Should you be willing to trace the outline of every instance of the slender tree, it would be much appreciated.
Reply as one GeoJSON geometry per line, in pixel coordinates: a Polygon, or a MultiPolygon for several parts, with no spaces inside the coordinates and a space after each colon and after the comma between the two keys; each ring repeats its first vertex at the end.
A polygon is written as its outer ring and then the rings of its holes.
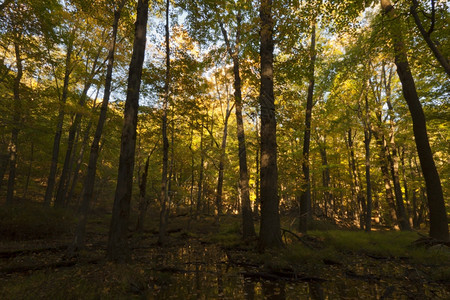
{"type": "MultiPolygon", "coordinates": [[[[82,141],[81,142],[80,150],[77,159],[75,163],[75,168],[73,172],[72,178],[71,187],[67,196],[66,205],[69,205],[72,201],[76,186],[79,178],[81,165],[83,161],[84,153],[88,145],[90,137],[90,131],[93,124],[92,117],[88,123],[84,132],[82,141]]],[[[93,105],[91,110],[92,114],[96,108],[96,100],[98,97],[100,89],[98,85],[93,105]]],[[[82,194],[85,192],[83,190],[82,194]]]]}
{"type": "Polygon", "coordinates": [[[316,52],[315,48],[316,44],[316,25],[314,20],[311,25],[312,31],[311,35],[310,52],[309,81],[305,115],[305,123],[302,161],[303,183],[300,198],[299,232],[306,233],[308,228],[308,224],[312,218],[311,205],[311,194],[310,171],[310,161],[309,157],[310,151],[311,129],[311,118],[313,103],[314,86],[315,82],[314,74],[315,70],[316,52]]]}
{"type": "Polygon", "coordinates": [[[390,131],[389,140],[389,145],[386,145],[386,149],[387,157],[390,169],[394,187],[394,193],[396,201],[397,217],[399,225],[401,230],[411,230],[410,226],[409,221],[407,216],[403,199],[403,194],[400,183],[399,172],[399,165],[398,160],[397,147],[395,141],[395,133],[394,118],[393,107],[390,101],[390,88],[386,88],[387,91],[386,95],[386,103],[388,107],[389,123],[390,131]]]}
{"type": "Polygon", "coordinates": [[[364,209],[360,209],[366,205],[363,202],[364,198],[362,193],[360,175],[358,169],[357,161],[355,153],[354,140],[355,136],[354,136],[351,128],[349,128],[347,132],[347,138],[346,140],[349,152],[349,166],[350,176],[352,180],[351,186],[352,194],[352,205],[356,205],[358,208],[357,210],[360,223],[360,228],[364,230],[364,217],[363,215],[364,209]]]}
{"type": "Polygon", "coordinates": [[[14,192],[16,176],[17,152],[20,120],[21,118],[21,105],[20,86],[23,74],[23,67],[21,53],[21,48],[20,41],[22,34],[18,32],[14,32],[14,51],[17,69],[17,73],[14,79],[14,85],[13,89],[14,99],[14,103],[13,124],[11,132],[11,137],[9,147],[9,174],[7,187],[7,191],[6,204],[12,204],[13,202],[14,192]]]}
{"type": "Polygon", "coordinates": [[[402,24],[390,0],[381,0],[381,6],[383,11],[389,19],[390,23],[388,28],[392,41],[394,50],[395,62],[397,69],[397,73],[400,79],[402,86],[403,95],[407,103],[412,118],[415,141],[423,174],[426,184],[428,202],[428,206],[430,213],[430,236],[437,239],[445,241],[449,239],[449,231],[446,211],[440,179],[436,167],[428,138],[425,117],[416,89],[415,84],[408,61],[407,54],[407,50],[403,38],[402,24]]]}
{"type": "Polygon", "coordinates": [[[413,17],[417,27],[422,36],[435,57],[440,64],[444,69],[448,76],[450,76],[450,63],[448,59],[439,49],[437,44],[432,40],[431,35],[433,33],[436,21],[436,12],[435,1],[431,0],[431,5],[432,9],[431,16],[431,25],[428,32],[424,27],[420,19],[417,11],[419,4],[417,0],[412,0],[412,4],[410,8],[411,14],[413,17]]]}
{"type": "Polygon", "coordinates": [[[162,126],[163,153],[162,170],[161,190],[160,197],[161,209],[160,214],[159,233],[158,244],[164,245],[166,241],[167,220],[166,213],[167,215],[168,191],[168,165],[169,143],[167,135],[167,114],[169,103],[170,79],[170,37],[169,18],[170,0],[166,0],[166,10],[165,15],[166,19],[165,30],[165,39],[166,61],[163,107],[162,126]]]}
{"type": "Polygon", "coordinates": [[[253,216],[251,208],[249,188],[249,179],[247,163],[247,158],[246,141],[243,121],[242,110],[243,106],[242,101],[242,93],[240,71],[239,53],[240,49],[241,23],[241,16],[238,12],[237,19],[236,39],[234,45],[234,50],[229,40],[228,35],[222,22],[219,23],[221,30],[227,49],[227,51],[233,62],[234,87],[235,111],[237,127],[238,148],[239,164],[239,185],[241,192],[242,206],[243,238],[245,239],[256,235],[253,220],[253,216]]]}
{"type": "Polygon", "coordinates": [[[217,187],[215,203],[216,205],[216,219],[217,223],[218,223],[222,214],[222,202],[223,186],[224,174],[226,149],[228,133],[228,121],[233,107],[230,108],[228,94],[227,96],[227,104],[224,121],[224,126],[223,130],[222,141],[220,149],[219,166],[219,170],[217,182],[217,187]]]}
{"type": "MultiPolygon", "coordinates": [[[[55,207],[61,207],[67,204],[66,197],[70,176],[70,171],[72,167],[72,158],[73,156],[72,151],[74,147],[76,139],[76,134],[79,130],[82,118],[82,112],[77,112],[73,121],[69,129],[68,139],[65,157],[63,166],[60,177],[56,195],[55,200],[55,207]]],[[[93,60],[91,70],[85,81],[83,90],[79,99],[78,104],[80,109],[84,107],[87,97],[88,91],[91,87],[94,78],[97,73],[102,69],[103,63],[99,63],[100,54],[101,52],[102,46],[100,46],[97,51],[93,60]]]]}
{"type": "Polygon", "coordinates": [[[124,261],[129,259],[129,252],[127,240],[128,227],[132,189],[136,136],[137,118],[139,103],[140,85],[145,52],[149,0],[138,0],[133,51],[129,69],[128,84],[124,115],[124,122],[121,139],[121,148],[120,152],[118,176],[113,209],[113,213],[110,227],[107,254],[108,259],[114,261],[124,261]]]}
{"type": "Polygon", "coordinates": [[[370,144],[372,136],[371,126],[370,122],[370,118],[369,103],[367,93],[365,96],[365,110],[364,133],[365,157],[365,166],[366,188],[366,202],[365,221],[365,230],[369,232],[371,231],[372,225],[371,219],[372,217],[372,190],[371,177],[370,166],[371,168],[370,159],[370,144]]]}
{"type": "Polygon", "coordinates": [[[146,198],[146,191],[147,181],[149,162],[151,154],[151,152],[147,157],[144,169],[139,187],[140,192],[139,199],[139,213],[137,222],[136,229],[138,232],[142,232],[144,228],[144,224],[145,216],[148,206],[148,202],[146,198]]]}
{"type": "Polygon", "coordinates": [[[114,19],[112,29],[112,39],[109,47],[108,62],[107,66],[104,91],[100,114],[93,140],[91,145],[88,165],[82,195],[82,202],[80,207],[79,218],[73,242],[69,250],[69,255],[73,255],[78,250],[84,247],[85,239],[85,230],[89,208],[92,198],[94,187],[96,168],[99,152],[99,147],[107,112],[111,91],[112,75],[114,63],[114,58],[119,21],[122,9],[125,3],[125,0],[120,0],[117,7],[114,12],[114,19]]]}
{"type": "MultiPolygon", "coordinates": [[[[50,172],[47,181],[47,185],[45,194],[44,199],[44,204],[48,206],[51,204],[52,199],[55,185],[57,168],[59,154],[60,148],[60,144],[65,114],[65,105],[67,101],[70,76],[73,70],[72,61],[71,57],[73,50],[76,31],[78,29],[74,28],[67,38],[67,46],[65,64],[65,71],[63,83],[62,93],[59,100],[59,109],[57,121],[57,125],[53,143],[51,164],[50,168],[50,172]]],[[[58,82],[55,78],[57,87],[58,89],[58,82]]]]}

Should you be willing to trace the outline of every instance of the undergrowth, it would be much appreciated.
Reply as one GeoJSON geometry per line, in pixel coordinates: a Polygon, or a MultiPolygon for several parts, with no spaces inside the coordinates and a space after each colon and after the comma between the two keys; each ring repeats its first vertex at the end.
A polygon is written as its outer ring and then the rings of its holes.
{"type": "Polygon", "coordinates": [[[34,203],[26,203],[7,206],[0,206],[0,235],[3,240],[25,240],[38,239],[52,237],[57,237],[70,232],[73,227],[75,220],[72,213],[66,210],[47,207],[42,206],[42,204],[34,203]]]}

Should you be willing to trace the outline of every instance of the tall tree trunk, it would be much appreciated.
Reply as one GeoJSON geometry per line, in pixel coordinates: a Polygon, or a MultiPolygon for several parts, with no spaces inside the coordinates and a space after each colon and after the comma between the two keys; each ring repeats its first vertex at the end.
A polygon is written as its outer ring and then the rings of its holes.
{"type": "MultiPolygon", "coordinates": [[[[401,218],[399,215],[398,207],[395,202],[394,198],[394,194],[390,177],[389,172],[391,165],[389,158],[390,155],[388,146],[386,140],[384,129],[384,123],[382,119],[382,111],[384,105],[381,100],[381,96],[373,91],[378,106],[376,109],[376,115],[377,123],[375,129],[372,133],[376,140],[379,151],[380,165],[384,183],[387,203],[388,204],[391,218],[391,220],[396,226],[401,227],[398,220],[401,218]]],[[[386,97],[389,98],[391,93],[391,89],[390,87],[392,75],[390,70],[388,76],[383,65],[382,75],[383,77],[382,81],[383,81],[386,97]]]]}
{"type": "Polygon", "coordinates": [[[389,126],[389,145],[385,145],[385,150],[389,165],[394,186],[394,192],[396,203],[397,218],[401,230],[410,230],[409,222],[406,213],[403,201],[402,192],[400,184],[398,168],[398,160],[397,149],[395,141],[395,130],[394,113],[390,98],[391,98],[391,88],[392,68],[389,72],[388,77],[386,74],[385,66],[383,63],[382,74],[383,78],[386,97],[386,103],[388,108],[389,126]]]}
{"type": "Polygon", "coordinates": [[[378,129],[372,132],[376,140],[376,145],[377,143],[379,149],[380,165],[381,170],[383,178],[385,189],[386,200],[389,207],[390,215],[391,219],[394,224],[398,225],[397,210],[394,199],[394,195],[390,178],[388,165],[389,163],[387,157],[385,141],[384,135],[380,126],[378,129]],[[381,133],[380,135],[379,130],[381,133]]]}
{"type": "Polygon", "coordinates": [[[303,233],[307,232],[309,224],[312,218],[311,205],[311,193],[310,170],[310,163],[309,158],[311,134],[311,118],[313,103],[314,86],[315,82],[314,74],[315,70],[316,52],[315,48],[316,44],[316,28],[315,21],[313,21],[311,26],[312,30],[311,36],[310,53],[309,80],[308,92],[307,96],[305,116],[305,123],[304,138],[302,154],[302,163],[303,181],[301,194],[299,199],[300,201],[299,231],[303,233]]]}
{"type": "Polygon", "coordinates": [[[365,221],[365,230],[369,232],[371,231],[372,225],[371,219],[372,217],[372,190],[370,168],[370,143],[372,135],[370,121],[370,113],[369,108],[368,97],[369,96],[365,95],[365,116],[364,129],[365,161],[365,166],[366,188],[366,200],[365,221]]]}
{"type": "Polygon", "coordinates": [[[447,241],[449,238],[449,232],[447,216],[441,183],[435,164],[428,138],[425,117],[416,89],[415,84],[410,68],[407,57],[407,50],[403,40],[401,19],[398,17],[394,8],[389,0],[381,0],[381,6],[384,12],[391,21],[389,33],[391,35],[394,48],[395,62],[397,69],[397,73],[400,79],[402,85],[403,95],[408,105],[411,115],[413,123],[413,130],[417,149],[422,170],[426,184],[428,202],[428,206],[430,213],[430,236],[436,239],[447,241]]]}
{"type": "Polygon", "coordinates": [[[145,215],[146,215],[147,210],[149,202],[146,198],[147,174],[148,175],[149,160],[151,155],[151,152],[147,157],[146,161],[139,188],[140,192],[139,201],[139,211],[136,229],[138,232],[142,232],[144,228],[145,215]]]}
{"type": "Polygon", "coordinates": [[[17,73],[14,82],[13,92],[14,96],[14,112],[11,133],[11,138],[9,146],[9,174],[7,187],[7,191],[6,204],[12,204],[13,202],[16,174],[17,155],[18,139],[20,122],[21,110],[20,84],[23,74],[23,68],[22,64],[21,51],[19,43],[19,36],[14,41],[15,57],[16,61],[17,73]]]}
{"type": "Polygon", "coordinates": [[[203,131],[204,121],[202,116],[201,126],[200,139],[200,153],[201,159],[199,169],[198,189],[197,194],[196,213],[196,217],[199,217],[200,211],[202,207],[203,191],[203,186],[204,166],[204,161],[203,140],[203,131]]]}
{"type": "Polygon", "coordinates": [[[193,141],[193,125],[192,123],[190,124],[191,128],[190,140],[189,149],[191,153],[191,178],[189,208],[189,220],[188,227],[193,216],[194,196],[194,191],[195,177],[194,179],[195,171],[195,159],[194,152],[192,147],[193,141]]]}
{"type": "Polygon", "coordinates": [[[364,217],[365,210],[361,208],[365,207],[364,203],[364,198],[362,194],[360,180],[355,154],[354,147],[354,143],[352,135],[352,131],[350,128],[347,133],[347,138],[348,146],[350,154],[349,159],[350,169],[350,173],[352,180],[352,204],[357,207],[357,212],[361,229],[364,229],[365,224],[364,217]]]}
{"type": "Polygon", "coordinates": [[[412,207],[413,213],[413,227],[414,229],[418,229],[420,226],[419,222],[418,221],[418,213],[417,196],[416,189],[413,189],[412,196],[412,203],[413,209],[412,207]]]}
{"type": "Polygon", "coordinates": [[[431,34],[434,30],[435,18],[435,1],[431,0],[432,8],[431,20],[432,24],[428,32],[425,30],[417,12],[417,9],[419,5],[417,0],[412,0],[412,6],[410,7],[410,11],[419,30],[422,36],[435,57],[444,69],[448,76],[450,76],[450,64],[448,58],[447,59],[438,48],[435,42],[431,38],[431,34]]]}
{"type": "Polygon", "coordinates": [[[77,157],[76,161],[74,163],[75,166],[73,172],[71,179],[70,188],[67,194],[65,205],[68,206],[72,203],[73,196],[79,179],[80,171],[84,156],[85,151],[88,144],[90,130],[92,126],[92,121],[89,121],[88,125],[84,133],[83,138],[81,142],[80,150],[77,157]]]}
{"type": "Polygon", "coordinates": [[[241,16],[239,12],[237,16],[237,28],[235,44],[233,50],[226,31],[222,23],[220,22],[222,32],[227,48],[228,53],[233,61],[234,86],[235,110],[237,129],[239,165],[239,187],[241,191],[242,204],[243,239],[247,239],[256,235],[254,227],[252,210],[250,200],[248,167],[247,166],[247,160],[246,143],[242,112],[243,105],[242,102],[242,95],[240,71],[239,53],[241,29],[241,16]]]}
{"type": "Polygon", "coordinates": [[[90,205],[92,201],[92,197],[94,189],[96,166],[100,149],[99,145],[102,134],[107,112],[110,95],[111,91],[112,75],[114,63],[114,58],[119,21],[121,13],[125,0],[122,0],[118,5],[114,12],[114,20],[112,28],[112,40],[109,49],[104,91],[99,118],[93,140],[91,145],[88,165],[82,193],[82,200],[79,213],[80,215],[78,224],[76,230],[74,240],[69,250],[69,255],[73,255],[73,253],[84,247],[85,241],[85,229],[90,205]]]}
{"type": "MultiPolygon", "coordinates": [[[[90,119],[84,133],[83,138],[77,160],[75,164],[75,168],[73,173],[71,187],[68,194],[67,198],[66,205],[69,205],[72,201],[76,186],[78,182],[79,174],[82,162],[84,157],[84,153],[88,144],[90,136],[90,131],[93,124],[93,123],[92,119],[90,119]]],[[[96,101],[95,101],[98,97],[99,92],[101,87],[97,87],[97,90],[93,106],[91,111],[94,113],[96,108],[96,101]]],[[[82,193],[83,195],[83,190],[82,193]]]]}
{"type": "Polygon", "coordinates": [[[73,68],[71,65],[71,57],[73,50],[73,45],[75,37],[75,28],[71,34],[68,41],[66,57],[65,64],[65,72],[63,84],[62,94],[59,100],[59,110],[55,135],[53,144],[52,157],[49,176],[47,182],[46,192],[44,198],[44,205],[49,206],[51,203],[53,195],[56,178],[57,167],[59,154],[60,142],[62,134],[62,130],[65,114],[65,105],[67,100],[68,94],[69,79],[73,68]]]}
{"type": "Polygon", "coordinates": [[[222,214],[222,196],[223,190],[224,170],[226,150],[227,139],[228,133],[228,123],[229,117],[231,113],[232,108],[230,109],[229,103],[229,99],[227,96],[227,105],[225,117],[224,122],[222,141],[220,150],[219,169],[217,185],[216,200],[216,209],[217,211],[216,216],[216,220],[218,223],[222,214]]]}
{"type": "MultiPolygon", "coordinates": [[[[72,165],[72,153],[74,146],[76,138],[76,134],[79,130],[80,124],[81,124],[82,114],[81,112],[77,112],[73,121],[69,129],[68,139],[66,153],[62,171],[60,176],[59,183],[55,199],[55,207],[61,207],[66,205],[67,201],[66,196],[69,182],[69,178],[70,172],[72,165]]],[[[93,62],[91,71],[87,78],[81,95],[78,104],[78,110],[84,107],[87,97],[88,91],[92,84],[94,78],[96,74],[100,69],[98,66],[98,60],[100,55],[101,49],[100,47],[93,62]]]]}
{"type": "Polygon", "coordinates": [[[276,129],[273,77],[273,52],[274,48],[273,35],[274,23],[272,17],[272,0],[261,0],[260,11],[261,26],[260,33],[261,84],[260,89],[261,125],[261,169],[260,173],[261,193],[261,217],[259,243],[258,247],[261,250],[271,247],[279,247],[282,245],[279,210],[278,185],[277,154],[276,129]]]}
{"type": "Polygon", "coordinates": [[[326,218],[328,215],[328,207],[333,201],[333,196],[331,192],[330,191],[330,168],[328,162],[326,149],[327,149],[325,136],[323,136],[323,139],[321,143],[319,151],[321,156],[322,166],[323,170],[322,171],[322,182],[324,190],[324,211],[326,218]]]}
{"type": "Polygon", "coordinates": [[[256,136],[257,144],[255,158],[256,165],[255,186],[255,197],[254,212],[255,216],[259,216],[260,212],[261,201],[260,196],[260,163],[261,159],[260,154],[260,147],[257,146],[260,145],[260,132],[258,124],[258,119],[256,118],[255,122],[256,136]]]}
{"type": "Polygon", "coordinates": [[[166,13],[165,36],[166,58],[166,66],[164,90],[162,125],[163,154],[162,169],[161,192],[160,197],[161,209],[160,214],[159,233],[158,242],[160,245],[164,245],[166,241],[167,220],[166,217],[166,207],[168,200],[168,163],[169,143],[167,135],[167,113],[169,102],[170,78],[170,45],[169,40],[170,36],[169,27],[169,15],[170,1],[166,0],[166,13]]]}
{"type": "MultiPolygon", "coordinates": [[[[405,202],[408,203],[409,203],[409,189],[407,181],[406,171],[405,160],[405,149],[406,148],[402,147],[400,158],[400,160],[402,168],[402,177],[404,189],[405,198],[405,202]]],[[[400,150],[399,148],[398,151],[400,150]]],[[[410,218],[411,220],[411,217],[410,218]]]]}
{"type": "Polygon", "coordinates": [[[31,142],[30,157],[27,173],[24,190],[22,198],[25,199],[26,199],[28,191],[30,178],[31,176],[31,172],[33,167],[34,155],[34,142],[31,142]]]}
{"type": "Polygon", "coordinates": [[[401,230],[410,230],[409,222],[407,217],[403,200],[402,192],[400,183],[399,179],[398,168],[398,160],[395,148],[392,153],[392,154],[388,152],[389,150],[386,151],[391,173],[391,177],[393,178],[394,192],[396,203],[397,218],[401,230]]]}
{"type": "Polygon", "coordinates": [[[122,132],[117,185],[116,189],[107,250],[107,256],[109,260],[118,261],[129,260],[129,252],[127,238],[131,196],[132,196],[132,188],[134,165],[134,159],[136,139],[137,116],[138,112],[140,87],[143,63],[145,55],[146,37],[149,4],[148,0],[138,0],[137,11],[137,17],[135,25],[135,35],[132,58],[130,63],[129,72],[127,94],[124,116],[124,124],[122,132]]]}
{"type": "MultiPolygon", "coordinates": [[[[398,223],[401,230],[410,230],[408,218],[405,209],[402,192],[400,184],[398,168],[398,162],[397,147],[395,141],[395,131],[394,113],[390,98],[391,98],[391,89],[392,69],[389,70],[389,75],[386,74],[385,66],[383,63],[382,72],[382,76],[384,84],[385,93],[386,97],[386,102],[388,109],[387,113],[389,118],[389,143],[384,145],[384,149],[391,175],[393,183],[396,206],[396,211],[398,223]]],[[[381,120],[380,116],[378,120],[381,120]]]]}
{"type": "Polygon", "coordinates": [[[172,185],[174,184],[178,184],[176,177],[175,161],[174,156],[174,140],[175,126],[174,109],[172,109],[171,112],[171,121],[172,125],[171,132],[171,137],[170,146],[171,144],[170,153],[169,171],[168,180],[168,203],[166,212],[165,216],[166,220],[166,224],[168,224],[168,220],[170,215],[171,207],[175,202],[175,193],[171,192],[172,191],[173,191],[172,185]]]}
{"type": "Polygon", "coordinates": [[[8,167],[9,159],[9,154],[0,154],[0,190],[3,184],[4,176],[8,167]]]}

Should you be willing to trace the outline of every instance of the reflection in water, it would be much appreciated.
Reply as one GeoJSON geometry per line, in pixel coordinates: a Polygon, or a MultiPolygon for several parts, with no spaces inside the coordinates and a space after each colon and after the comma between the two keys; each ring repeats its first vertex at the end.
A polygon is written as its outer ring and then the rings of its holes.
{"type": "Polygon", "coordinates": [[[254,300],[255,298],[255,282],[250,278],[244,278],[244,295],[246,300],[254,300]]]}
{"type": "Polygon", "coordinates": [[[275,300],[282,300],[286,299],[285,285],[285,281],[275,281],[263,280],[262,283],[262,288],[264,299],[275,300]]]}
{"type": "MultiPolygon", "coordinates": [[[[227,262],[227,257],[221,249],[212,245],[205,245],[193,242],[186,247],[169,249],[154,249],[151,254],[153,265],[148,268],[153,270],[149,278],[148,291],[146,295],[147,299],[244,299],[248,300],[263,299],[309,299],[313,300],[332,299],[361,299],[365,298],[378,299],[384,296],[388,298],[407,298],[412,295],[424,295],[423,299],[437,294],[430,294],[430,286],[424,283],[419,284],[407,291],[397,288],[392,288],[395,282],[371,279],[370,274],[377,274],[374,269],[357,268],[353,265],[355,271],[353,276],[346,276],[337,270],[331,269],[323,276],[327,278],[327,282],[279,281],[273,281],[244,277],[242,273],[249,270],[227,262]]],[[[403,275],[413,282],[418,283],[417,274],[411,272],[403,275]]],[[[446,291],[441,291],[438,298],[445,299],[446,291]]],[[[389,268],[381,272],[388,275],[389,268]]]]}
{"type": "Polygon", "coordinates": [[[312,281],[308,283],[309,287],[309,291],[310,293],[311,299],[316,300],[322,300],[324,299],[324,295],[322,286],[319,282],[313,281],[312,281]]]}
{"type": "Polygon", "coordinates": [[[216,265],[217,271],[217,279],[218,291],[218,295],[219,297],[223,295],[223,286],[222,273],[223,273],[222,269],[222,265],[221,263],[217,263],[216,265]]]}

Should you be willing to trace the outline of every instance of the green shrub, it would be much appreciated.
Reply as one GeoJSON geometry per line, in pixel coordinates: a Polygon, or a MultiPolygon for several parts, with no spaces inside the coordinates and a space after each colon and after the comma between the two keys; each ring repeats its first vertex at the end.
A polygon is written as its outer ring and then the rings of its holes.
{"type": "Polygon", "coordinates": [[[397,232],[393,231],[385,232],[374,232],[352,231],[334,230],[325,232],[317,231],[310,232],[311,235],[315,236],[319,236],[325,239],[325,244],[339,251],[357,253],[363,253],[371,255],[394,257],[406,256],[408,253],[408,246],[419,236],[413,232],[397,232]]]}

